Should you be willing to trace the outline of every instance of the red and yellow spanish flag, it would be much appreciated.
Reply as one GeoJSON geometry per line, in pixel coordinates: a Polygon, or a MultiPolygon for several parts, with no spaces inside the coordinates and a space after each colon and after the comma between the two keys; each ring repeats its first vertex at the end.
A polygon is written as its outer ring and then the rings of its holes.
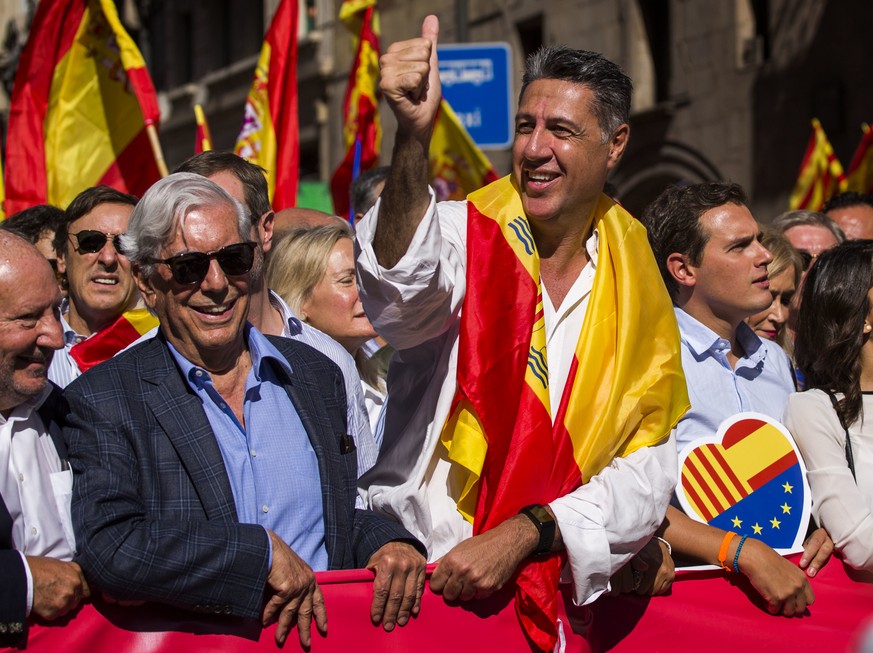
{"type": "Polygon", "coordinates": [[[144,308],[137,308],[125,312],[114,322],[71,348],[70,355],[76,362],[79,368],[83,372],[110,358],[151,330],[159,325],[159,320],[144,308]]]}
{"type": "Polygon", "coordinates": [[[846,190],[847,180],[842,167],[818,119],[813,118],[811,122],[813,130],[798,175],[795,187],[790,197],[789,205],[791,210],[805,209],[819,211],[830,197],[846,190]]]}
{"type": "Polygon", "coordinates": [[[862,137],[851,161],[847,175],[848,182],[847,190],[867,194],[873,194],[873,130],[868,123],[863,123],[862,128],[862,137]]]}
{"type": "Polygon", "coordinates": [[[83,189],[102,184],[139,196],[160,177],[159,165],[146,128],[156,126],[160,117],[155,91],[141,55],[120,22],[112,0],[42,0],[37,6],[29,37],[19,62],[11,101],[6,164],[7,212],[12,213],[42,203],[65,207],[83,189]]]}
{"type": "Polygon", "coordinates": [[[277,210],[295,206],[299,173],[299,133],[298,128],[297,59],[298,5],[297,0],[281,0],[267,32],[256,68],[254,79],[247,98],[243,122],[234,150],[236,154],[266,169],[271,205],[277,210]]]}
{"type": "Polygon", "coordinates": [[[343,132],[346,155],[332,176],[331,189],[335,212],[339,215],[348,215],[350,208],[350,184],[360,173],[377,165],[381,144],[381,130],[378,113],[378,107],[380,94],[378,89],[380,48],[378,11],[375,0],[344,0],[340,10],[340,19],[357,40],[355,58],[350,74],[343,104],[344,124],[343,132]]]}
{"type": "Polygon", "coordinates": [[[429,175],[438,200],[462,200],[470,193],[498,179],[497,174],[490,162],[473,140],[445,98],[443,97],[436,117],[429,152],[429,175]]]}
{"type": "MultiPolygon", "coordinates": [[[[498,525],[529,504],[545,504],[578,488],[607,466],[613,458],[665,440],[689,405],[679,348],[679,334],[671,301],[661,280],[642,225],[604,194],[594,212],[592,225],[599,233],[598,257],[592,294],[559,406],[551,406],[542,292],[536,245],[517,190],[508,176],[468,196],[467,289],[461,316],[458,364],[458,387],[452,413],[440,436],[453,466],[450,486],[458,488],[458,510],[472,523],[475,535],[498,525]]],[[[517,575],[516,610],[524,631],[541,650],[551,651],[557,638],[557,586],[566,553],[525,561],[517,575]]]]}
{"type": "Polygon", "coordinates": [[[195,154],[212,150],[212,138],[208,123],[202,108],[200,104],[195,104],[194,109],[196,124],[195,154]]]}

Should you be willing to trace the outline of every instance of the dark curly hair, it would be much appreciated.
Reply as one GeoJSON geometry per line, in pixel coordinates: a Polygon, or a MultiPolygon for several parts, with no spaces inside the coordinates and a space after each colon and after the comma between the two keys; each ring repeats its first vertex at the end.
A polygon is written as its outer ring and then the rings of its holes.
{"type": "Polygon", "coordinates": [[[842,393],[844,397],[839,401],[837,412],[844,426],[855,423],[862,414],[861,369],[861,349],[869,335],[864,333],[864,324],[870,309],[868,293],[873,285],[873,240],[848,241],[823,253],[812,266],[804,283],[795,343],[795,357],[798,366],[805,375],[807,387],[842,393]]]}

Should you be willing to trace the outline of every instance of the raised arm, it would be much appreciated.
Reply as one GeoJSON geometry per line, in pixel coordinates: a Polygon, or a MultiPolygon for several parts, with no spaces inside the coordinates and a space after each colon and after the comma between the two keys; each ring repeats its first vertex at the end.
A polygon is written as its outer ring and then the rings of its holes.
{"type": "Polygon", "coordinates": [[[423,23],[421,37],[392,44],[380,59],[381,75],[380,88],[399,123],[392,158],[391,170],[381,197],[381,204],[373,245],[379,264],[385,268],[392,269],[404,255],[429,204],[428,183],[428,154],[433,125],[441,98],[441,92],[436,53],[439,24],[436,16],[428,16],[423,23]]]}

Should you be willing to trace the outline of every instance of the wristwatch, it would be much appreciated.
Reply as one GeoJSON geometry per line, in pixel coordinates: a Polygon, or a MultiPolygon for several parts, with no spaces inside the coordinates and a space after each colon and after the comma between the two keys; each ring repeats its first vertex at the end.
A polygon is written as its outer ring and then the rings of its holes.
{"type": "Polygon", "coordinates": [[[537,504],[531,504],[521,509],[518,514],[523,514],[529,518],[536,527],[539,533],[539,540],[536,548],[534,552],[534,556],[544,556],[551,552],[551,548],[554,542],[556,530],[556,523],[550,512],[543,505],[537,504]]]}

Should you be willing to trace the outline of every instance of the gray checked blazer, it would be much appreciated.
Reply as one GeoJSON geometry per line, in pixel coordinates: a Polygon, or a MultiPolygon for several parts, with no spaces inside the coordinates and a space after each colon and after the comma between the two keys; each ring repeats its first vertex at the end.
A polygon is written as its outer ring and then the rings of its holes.
{"type": "MultiPolygon", "coordinates": [[[[257,618],[262,608],[269,562],[269,539],[262,526],[238,523],[234,499],[219,447],[198,397],[188,387],[170,353],[162,334],[93,368],[68,386],[65,393],[71,412],[65,434],[74,477],[72,512],[79,553],[77,559],[93,587],[119,599],[148,600],[201,612],[257,618]]],[[[422,551],[423,547],[399,524],[369,511],[355,510],[356,480],[356,453],[346,434],[346,400],[340,368],[316,350],[290,339],[268,337],[290,364],[294,374],[283,384],[303,423],[317,456],[322,486],[326,546],[330,569],[363,567],[377,549],[391,540],[409,541],[422,551]]]]}

